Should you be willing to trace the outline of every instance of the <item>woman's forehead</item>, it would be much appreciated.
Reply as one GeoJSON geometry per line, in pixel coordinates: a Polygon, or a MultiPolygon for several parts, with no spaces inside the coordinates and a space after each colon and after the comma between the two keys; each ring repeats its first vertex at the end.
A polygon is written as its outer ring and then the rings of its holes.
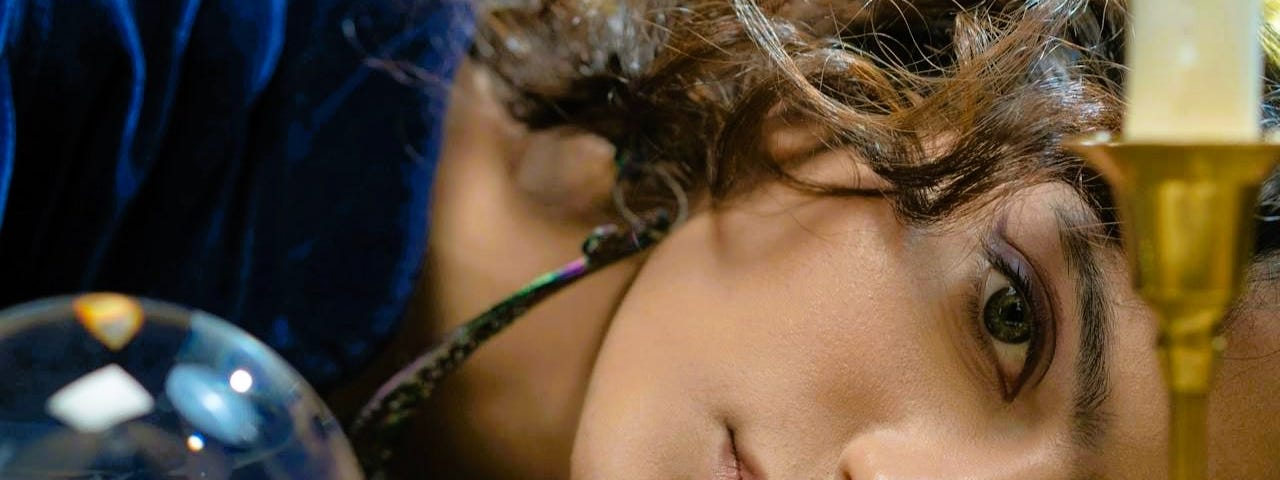
{"type": "MultiPolygon", "coordinates": [[[[1100,220],[1079,190],[1064,182],[1048,177],[1042,181],[1023,185],[1005,185],[1003,189],[994,189],[984,193],[988,197],[970,200],[981,207],[974,209],[953,209],[953,215],[927,225],[931,231],[967,230],[975,228],[990,230],[997,218],[1010,217],[1012,228],[1030,227],[1032,223],[1055,225],[1058,219],[1070,219],[1074,225],[1096,225],[1100,220]]],[[[845,186],[850,188],[884,192],[887,200],[897,193],[896,185],[882,177],[854,148],[837,148],[825,149],[809,128],[794,125],[774,130],[764,139],[772,155],[777,155],[794,168],[792,175],[807,182],[845,186]]],[[[925,152],[945,151],[954,140],[954,135],[938,134],[923,142],[925,152]]],[[[785,184],[761,188],[770,195],[778,195],[778,188],[786,188],[785,184]]],[[[801,195],[805,192],[792,192],[801,195]]]]}

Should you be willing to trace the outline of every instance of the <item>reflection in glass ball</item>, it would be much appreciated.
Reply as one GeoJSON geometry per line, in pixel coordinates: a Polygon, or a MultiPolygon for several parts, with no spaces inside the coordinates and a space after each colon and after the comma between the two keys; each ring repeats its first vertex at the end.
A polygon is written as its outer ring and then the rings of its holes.
{"type": "Polygon", "coordinates": [[[206,313],[115,294],[90,294],[44,300],[0,311],[0,478],[7,480],[48,479],[316,479],[361,479],[354,456],[336,421],[304,380],[270,349],[241,330],[206,313]]]}

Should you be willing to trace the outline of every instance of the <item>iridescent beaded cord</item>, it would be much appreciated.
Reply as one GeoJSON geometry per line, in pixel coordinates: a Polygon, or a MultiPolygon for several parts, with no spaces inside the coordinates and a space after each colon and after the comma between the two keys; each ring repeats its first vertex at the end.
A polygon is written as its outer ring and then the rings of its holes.
{"type": "MultiPolygon", "coordinates": [[[[673,219],[667,208],[658,208],[643,214],[634,213],[624,201],[620,188],[615,188],[613,199],[627,226],[608,224],[597,227],[582,245],[583,256],[554,271],[543,274],[512,295],[475,318],[451,331],[439,345],[429,350],[401,369],[380,387],[352,422],[350,432],[361,464],[371,479],[386,478],[386,469],[393,451],[418,406],[433,393],[437,385],[460,366],[483,342],[510,325],[527,311],[554,293],[596,271],[648,248],[662,239],[674,224],[682,222],[687,214],[688,203],[683,191],[671,175],[658,169],[657,176],[672,193],[677,213],[673,219]]],[[[620,183],[638,178],[639,173],[624,154],[617,156],[620,183]]]]}

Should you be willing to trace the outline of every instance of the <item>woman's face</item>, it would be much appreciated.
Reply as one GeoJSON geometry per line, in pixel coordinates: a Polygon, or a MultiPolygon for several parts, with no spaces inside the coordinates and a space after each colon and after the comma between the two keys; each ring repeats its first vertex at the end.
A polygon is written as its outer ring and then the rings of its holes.
{"type": "MultiPolygon", "coordinates": [[[[1119,250],[1098,240],[1101,231],[1077,195],[1063,185],[1046,184],[1019,192],[966,219],[927,229],[902,226],[883,198],[811,198],[780,187],[767,187],[724,208],[695,215],[653,251],[615,316],[596,362],[574,448],[572,472],[578,479],[990,479],[1165,478],[1166,402],[1156,354],[1157,323],[1128,286],[1119,250]]],[[[1273,359],[1226,361],[1213,397],[1214,475],[1220,478],[1275,478],[1280,427],[1272,414],[1279,384],[1273,359]]],[[[1277,322],[1241,321],[1253,336],[1268,328],[1274,340],[1277,322]]]]}

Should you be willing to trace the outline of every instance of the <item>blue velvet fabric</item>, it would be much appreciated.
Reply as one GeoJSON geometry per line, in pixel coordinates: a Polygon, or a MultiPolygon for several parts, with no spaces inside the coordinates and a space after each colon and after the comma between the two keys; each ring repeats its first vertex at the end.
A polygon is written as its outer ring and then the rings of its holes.
{"type": "Polygon", "coordinates": [[[318,387],[329,386],[362,366],[394,332],[417,275],[426,243],[429,193],[441,137],[448,82],[471,37],[470,10],[464,0],[0,0],[0,279],[0,307],[60,293],[94,290],[118,291],[181,303],[224,316],[274,347],[318,387]]]}

